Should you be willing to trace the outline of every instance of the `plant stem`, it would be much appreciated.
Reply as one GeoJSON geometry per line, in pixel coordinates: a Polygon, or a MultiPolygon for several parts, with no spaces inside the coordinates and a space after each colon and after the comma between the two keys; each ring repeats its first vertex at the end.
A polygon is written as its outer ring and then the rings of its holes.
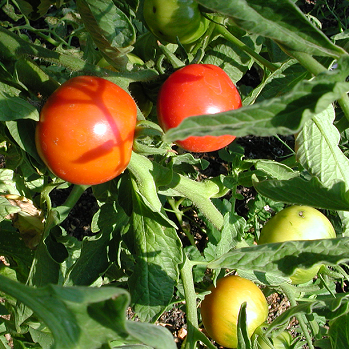
{"type": "Polygon", "coordinates": [[[349,121],[349,98],[347,94],[345,94],[339,99],[337,101],[341,108],[345,116],[347,121],[349,121]]]}
{"type": "MultiPolygon", "coordinates": [[[[312,339],[310,336],[306,322],[306,320],[304,314],[297,314],[296,316],[298,320],[300,326],[307,342],[309,349],[315,349],[312,339]]],[[[291,306],[296,306],[297,302],[294,296],[294,293],[291,286],[287,284],[280,285],[282,290],[290,302],[291,306]]]]}
{"type": "Polygon", "coordinates": [[[301,52],[292,51],[292,52],[287,51],[288,54],[298,60],[299,63],[311,73],[316,76],[317,75],[325,71],[327,71],[326,67],[324,66],[309,54],[301,52]]]}
{"type": "Polygon", "coordinates": [[[185,342],[184,349],[195,349],[196,347],[197,340],[195,332],[198,330],[198,321],[196,300],[196,296],[194,284],[193,277],[192,269],[193,265],[189,259],[184,255],[184,261],[181,267],[180,272],[182,281],[185,294],[186,305],[187,327],[187,336],[185,342]]]}
{"type": "Polygon", "coordinates": [[[277,71],[278,67],[257,53],[252,49],[241,41],[228,31],[228,29],[222,25],[218,24],[217,24],[215,30],[220,34],[227,40],[237,46],[244,51],[254,59],[261,64],[267,68],[272,72],[277,71]]]}
{"type": "Polygon", "coordinates": [[[194,238],[190,231],[185,227],[183,227],[183,213],[179,208],[180,205],[182,201],[184,201],[185,198],[181,198],[177,201],[173,198],[168,198],[168,202],[173,210],[174,214],[175,214],[180,226],[188,239],[191,245],[195,247],[196,249],[196,246],[194,238]]]}
{"type": "Polygon", "coordinates": [[[47,235],[50,229],[59,224],[63,222],[67,217],[69,213],[74,206],[80,198],[83,193],[89,186],[81,185],[74,185],[68,197],[64,203],[60,206],[51,210],[49,214],[45,228],[45,236],[47,235]]]}

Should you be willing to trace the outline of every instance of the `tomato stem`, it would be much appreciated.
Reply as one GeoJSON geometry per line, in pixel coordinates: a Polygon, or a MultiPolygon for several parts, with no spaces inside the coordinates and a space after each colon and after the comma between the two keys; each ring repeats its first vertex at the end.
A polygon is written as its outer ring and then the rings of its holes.
{"type": "Polygon", "coordinates": [[[237,46],[258,62],[267,68],[272,72],[277,71],[278,67],[257,53],[252,49],[228,31],[228,29],[222,25],[218,24],[216,26],[216,31],[220,34],[227,40],[233,44],[237,46]]]}
{"type": "Polygon", "coordinates": [[[45,228],[47,234],[48,230],[57,225],[63,222],[67,217],[72,208],[73,208],[84,192],[89,186],[87,185],[74,185],[68,197],[64,203],[56,208],[52,209],[50,213],[49,212],[50,219],[48,219],[48,227],[45,228]]]}
{"type": "Polygon", "coordinates": [[[197,341],[196,335],[196,331],[198,328],[198,318],[197,311],[196,296],[193,278],[193,273],[192,271],[193,265],[189,259],[184,255],[184,261],[180,268],[180,272],[184,290],[186,303],[187,329],[187,337],[186,337],[183,349],[195,349],[197,341]]]}
{"type": "Polygon", "coordinates": [[[180,226],[188,239],[191,245],[195,247],[196,249],[196,246],[194,238],[189,229],[183,226],[183,216],[184,212],[179,209],[180,204],[186,199],[184,198],[180,198],[177,202],[174,198],[170,198],[169,197],[168,202],[172,208],[174,213],[175,214],[180,226]]]}

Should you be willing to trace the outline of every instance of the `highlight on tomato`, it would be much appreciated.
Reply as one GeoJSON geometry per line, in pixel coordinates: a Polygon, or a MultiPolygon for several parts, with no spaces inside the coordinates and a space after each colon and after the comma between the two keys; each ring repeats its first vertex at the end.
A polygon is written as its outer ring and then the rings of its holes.
{"type": "MultiPolygon", "coordinates": [[[[301,240],[309,240],[335,238],[336,234],[334,229],[331,223],[327,217],[315,208],[307,206],[294,205],[286,208],[280,211],[267,222],[262,229],[259,237],[258,244],[274,243],[279,242],[301,240]]],[[[292,284],[299,284],[307,282],[314,278],[321,266],[317,264],[308,269],[296,268],[294,272],[290,277],[292,284]]]]}
{"type": "MultiPolygon", "coordinates": [[[[230,78],[220,67],[210,64],[190,64],[178,70],[171,74],[161,87],[158,97],[157,108],[158,122],[165,131],[177,127],[185,118],[198,115],[208,115],[240,108],[242,106],[240,96],[236,87],[230,78]]],[[[190,152],[211,152],[223,148],[235,140],[236,136],[230,135],[214,136],[208,135],[206,136],[191,136],[184,140],[179,140],[175,143],[182,148],[190,152]]]]}
{"type": "Polygon", "coordinates": [[[247,317],[246,320],[248,333],[251,338],[256,329],[266,321],[268,314],[268,306],[267,301],[263,293],[256,284],[249,280],[235,275],[231,275],[222,278],[217,281],[216,287],[211,288],[211,293],[206,295],[201,304],[201,315],[203,324],[208,335],[219,344],[227,348],[236,348],[238,344],[237,327],[237,321],[241,305],[245,302],[247,303],[246,312],[247,317]]]}
{"type": "Polygon", "coordinates": [[[189,44],[194,42],[200,38],[206,31],[208,27],[209,21],[206,17],[202,15],[197,2],[193,0],[145,0],[143,7],[143,17],[150,31],[159,39],[172,43],[177,43],[177,38],[183,44],[189,44]]]}
{"type": "Polygon", "coordinates": [[[137,107],[131,96],[119,86],[105,79],[92,76],[79,76],[71,79],[62,84],[48,99],[41,111],[39,121],[36,127],[36,147],[41,158],[54,175],[70,183],[85,185],[93,185],[106,182],[120,175],[126,168],[130,160],[137,117],[137,107]]]}

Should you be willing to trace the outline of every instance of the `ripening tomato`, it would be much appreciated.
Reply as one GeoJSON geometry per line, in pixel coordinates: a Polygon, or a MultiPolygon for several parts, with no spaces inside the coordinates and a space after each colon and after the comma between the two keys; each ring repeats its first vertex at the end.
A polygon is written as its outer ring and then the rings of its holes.
{"type": "MultiPolygon", "coordinates": [[[[335,238],[336,236],[334,228],[328,218],[319,211],[312,207],[295,205],[286,208],[279,212],[268,221],[262,228],[258,244],[272,243],[299,240],[309,240],[335,238]]],[[[322,265],[315,265],[308,269],[296,268],[294,272],[290,277],[293,284],[298,284],[307,282],[314,278],[322,265]]]]}
{"type": "Polygon", "coordinates": [[[151,32],[158,38],[173,43],[177,43],[177,38],[183,44],[189,44],[194,42],[200,38],[206,31],[208,27],[209,21],[206,17],[202,15],[197,2],[193,0],[144,0],[143,13],[144,19],[151,32]]]}
{"type": "MultiPolygon", "coordinates": [[[[180,69],[170,75],[161,88],[158,97],[157,107],[158,119],[161,126],[166,131],[179,125],[185,118],[197,115],[213,114],[230,110],[236,109],[241,107],[241,99],[237,89],[229,77],[222,69],[217,66],[209,64],[191,64],[180,69]]],[[[232,142],[236,137],[232,135],[214,136],[191,136],[184,140],[175,142],[182,148],[191,152],[211,152],[223,148],[232,142]]]]}
{"type": "Polygon", "coordinates": [[[237,329],[237,320],[241,305],[245,302],[247,303],[246,311],[247,317],[246,322],[249,336],[251,337],[255,330],[266,321],[268,314],[268,306],[267,301],[262,291],[251,281],[235,275],[221,278],[217,282],[216,287],[212,288],[210,294],[206,295],[201,304],[201,313],[203,325],[209,336],[219,344],[228,348],[236,348],[238,344],[237,329]]]}
{"type": "Polygon", "coordinates": [[[92,185],[99,184],[111,180],[124,171],[128,164],[131,156],[137,113],[137,107],[131,96],[124,90],[115,84],[105,79],[91,76],[79,76],[71,79],[62,84],[48,99],[41,111],[40,118],[36,128],[36,144],[39,155],[53,173],[64,180],[75,184],[92,185]]]}

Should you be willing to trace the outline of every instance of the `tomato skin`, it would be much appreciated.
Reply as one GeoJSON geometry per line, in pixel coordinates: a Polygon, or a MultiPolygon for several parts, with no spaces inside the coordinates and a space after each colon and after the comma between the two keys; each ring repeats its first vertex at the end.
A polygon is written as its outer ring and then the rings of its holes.
{"type": "MultiPolygon", "coordinates": [[[[158,97],[157,108],[158,119],[159,123],[165,131],[178,126],[184,119],[191,116],[200,115],[212,114],[240,108],[242,104],[239,92],[227,74],[220,67],[210,64],[192,64],[184,67],[171,74],[161,87],[158,97]]],[[[209,152],[221,149],[231,143],[236,137],[232,135],[225,135],[221,136],[191,136],[184,140],[176,141],[177,145],[186,150],[192,152],[209,152]]]]}
{"type": "Polygon", "coordinates": [[[208,19],[203,16],[200,11],[197,2],[193,0],[145,0],[144,2],[143,13],[144,19],[148,27],[153,34],[160,39],[164,40],[171,43],[177,43],[176,36],[182,44],[189,44],[194,42],[200,38],[206,31],[209,23],[208,19]]]}
{"type": "Polygon", "coordinates": [[[90,76],[78,76],[67,81],[58,88],[48,99],[41,111],[39,121],[36,127],[36,146],[40,156],[53,174],[68,182],[84,185],[93,185],[103,183],[114,178],[123,172],[127,166],[131,156],[137,113],[136,104],[128,93],[115,84],[102,78],[90,76]]]}
{"type": "Polygon", "coordinates": [[[265,297],[262,291],[251,281],[235,275],[222,278],[217,281],[216,287],[211,289],[211,293],[205,296],[201,304],[201,315],[204,326],[209,336],[219,344],[228,348],[236,348],[238,343],[237,334],[237,320],[241,304],[247,302],[246,314],[247,312],[247,326],[249,336],[252,336],[255,330],[266,321],[268,314],[268,305],[265,297]]]}
{"type": "MultiPolygon", "coordinates": [[[[314,208],[307,206],[294,205],[286,208],[279,212],[268,221],[262,228],[258,244],[272,243],[288,241],[303,240],[309,240],[335,238],[336,234],[331,222],[319,211],[314,208]]],[[[315,265],[308,269],[296,268],[290,278],[293,284],[298,284],[307,282],[314,278],[321,266],[319,265],[315,265]]]]}

